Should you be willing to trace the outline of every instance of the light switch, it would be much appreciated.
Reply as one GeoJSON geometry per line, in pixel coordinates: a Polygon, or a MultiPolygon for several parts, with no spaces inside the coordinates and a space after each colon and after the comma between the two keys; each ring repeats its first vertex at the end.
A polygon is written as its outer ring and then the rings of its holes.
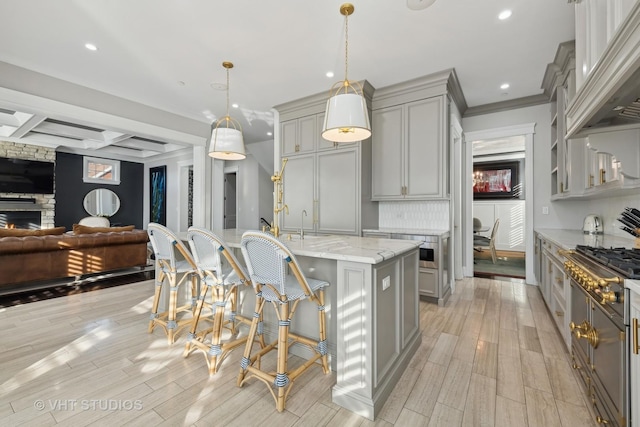
{"type": "Polygon", "coordinates": [[[382,283],[382,289],[383,291],[389,288],[390,286],[390,276],[387,276],[383,278],[382,283]]]}
{"type": "Polygon", "coordinates": [[[543,215],[547,215],[549,214],[549,210],[548,206],[543,206],[542,209],[542,213],[543,215]]]}

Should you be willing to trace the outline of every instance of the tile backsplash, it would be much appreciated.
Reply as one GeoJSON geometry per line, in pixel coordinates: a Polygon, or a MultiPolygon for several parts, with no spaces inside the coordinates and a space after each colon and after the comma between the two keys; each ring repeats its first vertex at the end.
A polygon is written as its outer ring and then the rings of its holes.
{"type": "Polygon", "coordinates": [[[437,229],[449,230],[449,201],[407,201],[405,202],[379,202],[379,228],[437,229]]]}

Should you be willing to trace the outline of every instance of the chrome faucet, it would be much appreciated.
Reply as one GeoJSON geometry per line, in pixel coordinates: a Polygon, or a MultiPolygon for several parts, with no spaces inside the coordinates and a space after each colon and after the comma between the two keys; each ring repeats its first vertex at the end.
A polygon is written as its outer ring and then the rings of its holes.
{"type": "Polygon", "coordinates": [[[307,212],[306,210],[302,210],[301,217],[301,222],[300,235],[300,239],[303,240],[304,238],[304,217],[307,216],[307,212]]]}

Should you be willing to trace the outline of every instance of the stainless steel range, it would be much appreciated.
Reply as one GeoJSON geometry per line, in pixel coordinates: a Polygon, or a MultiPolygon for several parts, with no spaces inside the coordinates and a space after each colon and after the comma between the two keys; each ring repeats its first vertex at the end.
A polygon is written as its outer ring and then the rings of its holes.
{"type": "Polygon", "coordinates": [[[579,246],[575,250],[564,253],[567,259],[564,266],[566,272],[571,278],[571,324],[572,336],[571,345],[573,366],[579,373],[594,409],[597,422],[622,427],[628,427],[630,423],[630,407],[628,375],[629,369],[629,323],[625,303],[628,299],[628,291],[624,287],[625,278],[640,278],[640,251],[632,249],[579,246]]]}

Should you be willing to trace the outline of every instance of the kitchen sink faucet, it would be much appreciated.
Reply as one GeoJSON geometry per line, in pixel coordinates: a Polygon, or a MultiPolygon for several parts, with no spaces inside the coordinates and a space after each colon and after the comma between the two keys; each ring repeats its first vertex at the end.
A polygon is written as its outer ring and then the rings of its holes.
{"type": "Polygon", "coordinates": [[[303,209],[301,215],[301,222],[300,235],[300,239],[303,240],[304,238],[304,217],[307,216],[307,211],[303,209]]]}

